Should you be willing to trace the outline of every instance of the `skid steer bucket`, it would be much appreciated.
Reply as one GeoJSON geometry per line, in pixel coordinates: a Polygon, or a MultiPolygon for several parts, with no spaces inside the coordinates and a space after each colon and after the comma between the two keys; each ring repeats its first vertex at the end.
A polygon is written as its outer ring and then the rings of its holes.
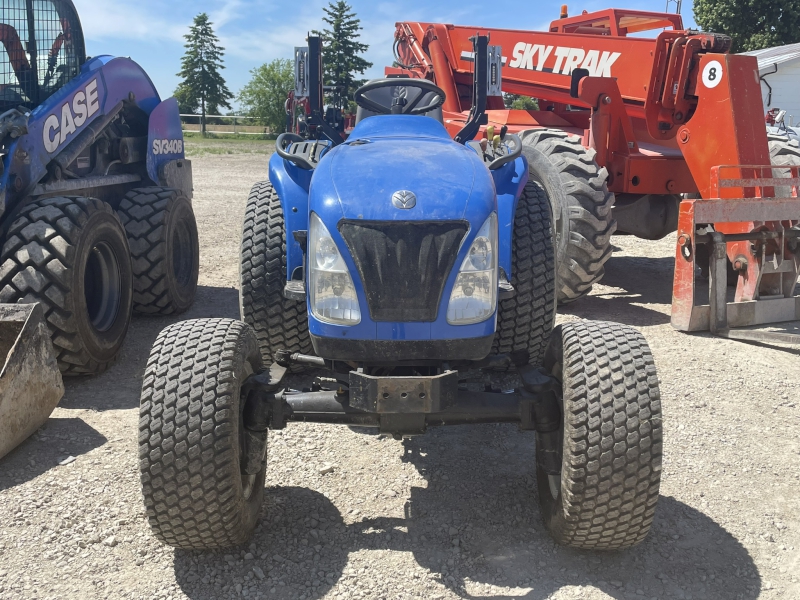
{"type": "Polygon", "coordinates": [[[63,396],[64,387],[53,350],[49,332],[43,318],[43,312],[39,304],[0,304],[0,356],[4,360],[0,377],[0,459],[17,446],[45,422],[63,396]]]}

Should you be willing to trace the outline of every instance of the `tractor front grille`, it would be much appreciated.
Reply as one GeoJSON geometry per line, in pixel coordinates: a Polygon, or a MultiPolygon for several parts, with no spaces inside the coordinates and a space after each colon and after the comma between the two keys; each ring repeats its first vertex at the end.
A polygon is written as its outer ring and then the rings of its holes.
{"type": "Polygon", "coordinates": [[[436,320],[445,283],[455,263],[461,243],[468,229],[468,223],[464,221],[421,222],[373,221],[343,220],[339,224],[339,230],[357,267],[366,295],[371,318],[375,321],[406,322],[431,322],[436,320]]]}
{"type": "Polygon", "coordinates": [[[63,0],[0,0],[0,113],[21,106],[33,108],[42,103],[77,75],[85,59],[84,41],[80,23],[71,2],[63,0]]]}

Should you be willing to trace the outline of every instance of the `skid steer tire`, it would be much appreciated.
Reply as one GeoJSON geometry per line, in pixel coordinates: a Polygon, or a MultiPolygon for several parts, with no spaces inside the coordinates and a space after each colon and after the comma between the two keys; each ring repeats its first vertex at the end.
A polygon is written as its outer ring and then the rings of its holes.
{"type": "Polygon", "coordinates": [[[604,265],[612,254],[611,237],[618,227],[612,216],[614,195],[607,190],[607,171],[595,162],[595,151],[584,147],[578,137],[572,136],[561,130],[541,129],[522,132],[523,152],[528,160],[531,178],[541,184],[552,204],[557,275],[557,299],[560,305],[571,302],[589,293],[593,284],[599,282],[604,274],[604,265]]]}
{"type": "Polygon", "coordinates": [[[308,330],[306,302],[286,299],[282,293],[287,280],[286,267],[286,238],[284,216],[279,197],[269,181],[254,184],[248,199],[243,229],[240,266],[240,307],[242,319],[253,328],[258,339],[265,365],[271,365],[276,350],[285,350],[307,354],[314,354],[308,330]]]}
{"type": "Polygon", "coordinates": [[[659,494],[662,453],[662,422],[658,379],[652,355],[644,337],[632,328],[614,323],[578,321],[557,326],[547,353],[545,366],[563,385],[561,475],[549,475],[537,464],[538,497],[544,522],[557,542],[575,548],[597,550],[625,549],[641,542],[648,534],[654,515],[659,494]]]}
{"type": "Polygon", "coordinates": [[[247,398],[242,395],[242,382],[250,375],[263,369],[256,336],[246,324],[228,319],[199,319],[177,323],[163,330],[153,346],[144,376],[140,408],[139,435],[139,461],[144,504],[150,525],[157,538],[171,546],[184,549],[205,549],[235,546],[246,541],[254,529],[263,499],[266,468],[266,447],[260,472],[248,476],[242,468],[245,449],[243,416],[247,398]]]}
{"type": "Polygon", "coordinates": [[[113,363],[121,348],[130,323],[132,303],[132,273],[127,239],[124,228],[111,207],[99,199],[80,197],[54,197],[32,201],[23,207],[7,232],[0,257],[0,303],[41,303],[53,343],[60,370],[66,375],[98,374],[104,371],[113,363]]]}
{"type": "Polygon", "coordinates": [[[118,213],[127,233],[134,276],[133,311],[140,314],[161,315],[173,315],[182,313],[189,309],[194,302],[199,272],[199,244],[197,227],[190,200],[177,190],[160,187],[150,187],[133,190],[127,193],[120,203],[118,213]]]}
{"type": "Polygon", "coordinates": [[[525,353],[529,364],[540,366],[553,329],[556,309],[555,290],[555,269],[550,202],[541,184],[529,179],[521,195],[516,209],[513,234],[511,283],[515,290],[515,297],[499,302],[497,328],[491,354],[512,354],[525,353]]]}

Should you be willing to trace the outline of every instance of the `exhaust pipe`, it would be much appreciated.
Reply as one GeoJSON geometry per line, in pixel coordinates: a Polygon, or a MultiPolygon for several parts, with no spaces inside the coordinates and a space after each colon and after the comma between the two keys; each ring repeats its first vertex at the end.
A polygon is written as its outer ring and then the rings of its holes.
{"type": "Polygon", "coordinates": [[[0,459],[28,437],[46,421],[64,394],[64,387],[41,306],[37,304],[0,304],[0,358],[3,362],[0,372],[0,459]]]}

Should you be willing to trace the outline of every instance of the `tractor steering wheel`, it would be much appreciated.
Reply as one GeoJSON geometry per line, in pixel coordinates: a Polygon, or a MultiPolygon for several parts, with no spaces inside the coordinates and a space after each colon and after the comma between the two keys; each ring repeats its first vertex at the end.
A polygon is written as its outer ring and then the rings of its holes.
{"type": "Polygon", "coordinates": [[[445,92],[433,83],[425,79],[409,78],[385,78],[369,82],[358,89],[354,95],[354,99],[358,106],[378,114],[385,115],[392,114],[421,115],[436,109],[444,103],[446,96],[445,92]],[[392,106],[386,106],[369,98],[364,94],[387,87],[405,88],[410,87],[420,89],[418,97],[409,103],[404,95],[393,99],[392,106]],[[422,99],[430,92],[436,94],[435,99],[423,106],[417,106],[422,99]]]}

